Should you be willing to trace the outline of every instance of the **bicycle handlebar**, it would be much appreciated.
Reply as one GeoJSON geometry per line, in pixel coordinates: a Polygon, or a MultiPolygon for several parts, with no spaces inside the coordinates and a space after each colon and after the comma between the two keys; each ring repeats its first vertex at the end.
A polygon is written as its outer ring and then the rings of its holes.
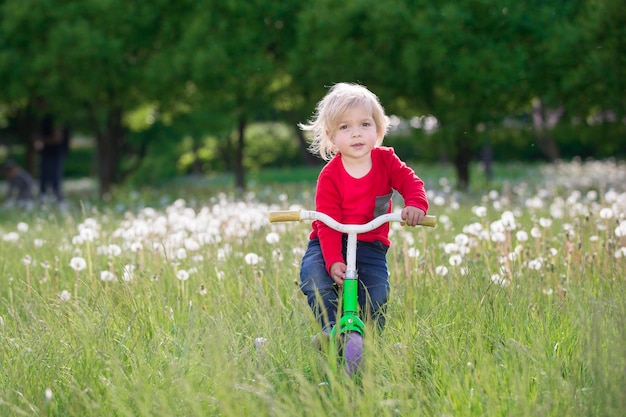
{"type": "MultiPolygon", "coordinates": [[[[360,225],[352,224],[343,224],[338,222],[329,216],[321,212],[306,210],[292,210],[288,211],[271,211],[268,216],[270,222],[302,221],[303,220],[319,220],[335,230],[346,233],[354,232],[355,233],[363,233],[378,228],[384,223],[394,221],[402,222],[401,213],[398,212],[382,215],[365,224],[360,225]]],[[[420,226],[435,227],[437,220],[436,216],[430,215],[426,215],[419,224],[420,226]]]]}

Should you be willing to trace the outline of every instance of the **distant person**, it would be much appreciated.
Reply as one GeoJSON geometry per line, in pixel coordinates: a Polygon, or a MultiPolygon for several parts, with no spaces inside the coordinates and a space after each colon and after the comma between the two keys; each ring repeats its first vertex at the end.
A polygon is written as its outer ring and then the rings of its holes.
{"type": "Polygon", "coordinates": [[[15,206],[21,208],[32,208],[34,198],[33,193],[34,181],[31,175],[12,160],[9,160],[2,165],[2,173],[8,182],[8,189],[4,205],[10,207],[15,206]]]}
{"type": "Polygon", "coordinates": [[[40,150],[39,183],[40,199],[44,200],[50,189],[57,203],[62,202],[64,197],[62,189],[64,163],[69,148],[70,132],[69,128],[55,126],[54,120],[52,116],[48,115],[43,118],[36,143],[36,149],[40,150]]]}

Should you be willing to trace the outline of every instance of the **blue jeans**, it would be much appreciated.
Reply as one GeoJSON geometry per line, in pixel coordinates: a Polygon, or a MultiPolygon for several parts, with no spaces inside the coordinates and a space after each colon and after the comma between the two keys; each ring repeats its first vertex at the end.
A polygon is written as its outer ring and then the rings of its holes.
{"type": "MultiPolygon", "coordinates": [[[[359,304],[361,311],[365,313],[364,320],[373,320],[381,330],[385,324],[385,317],[384,313],[389,294],[389,274],[386,260],[387,246],[379,242],[359,242],[357,244],[357,252],[356,256],[359,285],[358,290],[359,304]]],[[[337,312],[339,296],[339,288],[327,272],[321,249],[319,239],[311,239],[301,263],[300,276],[300,288],[307,298],[308,303],[318,321],[324,330],[330,330],[337,320],[337,312]]],[[[346,239],[344,235],[343,246],[343,254],[345,260],[346,252],[346,239]]]]}

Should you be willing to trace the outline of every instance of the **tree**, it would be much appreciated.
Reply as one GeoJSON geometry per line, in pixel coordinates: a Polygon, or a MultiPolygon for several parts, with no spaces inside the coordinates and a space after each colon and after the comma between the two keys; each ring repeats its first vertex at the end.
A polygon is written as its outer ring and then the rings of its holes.
{"type": "Polygon", "coordinates": [[[11,90],[6,99],[15,102],[30,102],[44,96],[52,111],[62,119],[87,128],[95,136],[98,161],[98,175],[101,195],[107,195],[114,184],[118,183],[124,178],[123,161],[130,156],[138,156],[139,162],[148,142],[136,144],[129,140],[124,118],[128,112],[146,102],[168,96],[169,92],[150,85],[155,70],[153,66],[160,55],[170,53],[169,47],[176,41],[189,9],[187,2],[100,0],[88,0],[80,2],[58,2],[51,0],[32,2],[7,0],[2,4],[1,37],[4,48],[0,56],[0,79],[12,78],[9,82],[11,90]]]}
{"type": "Polygon", "coordinates": [[[245,187],[244,159],[246,127],[251,121],[272,119],[275,115],[276,103],[289,81],[284,69],[284,55],[291,43],[296,13],[301,3],[294,0],[278,2],[269,2],[260,0],[248,1],[227,1],[217,2],[209,0],[197,3],[178,50],[178,56],[188,62],[189,80],[193,84],[194,95],[189,99],[208,112],[220,114],[231,121],[235,133],[233,162],[235,169],[236,187],[242,191],[245,187]]]}

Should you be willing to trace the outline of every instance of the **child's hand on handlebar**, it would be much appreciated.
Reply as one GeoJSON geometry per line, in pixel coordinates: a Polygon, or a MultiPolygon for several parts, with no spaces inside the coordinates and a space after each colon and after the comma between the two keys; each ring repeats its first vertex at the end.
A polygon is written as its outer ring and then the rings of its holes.
{"type": "Polygon", "coordinates": [[[401,216],[405,224],[409,226],[417,226],[422,220],[426,214],[424,211],[416,207],[410,206],[405,206],[401,213],[401,216]]]}
{"type": "Polygon", "coordinates": [[[345,278],[346,272],[347,267],[345,263],[341,262],[336,262],[331,265],[329,273],[330,273],[330,277],[334,280],[337,285],[342,286],[345,278]]]}

